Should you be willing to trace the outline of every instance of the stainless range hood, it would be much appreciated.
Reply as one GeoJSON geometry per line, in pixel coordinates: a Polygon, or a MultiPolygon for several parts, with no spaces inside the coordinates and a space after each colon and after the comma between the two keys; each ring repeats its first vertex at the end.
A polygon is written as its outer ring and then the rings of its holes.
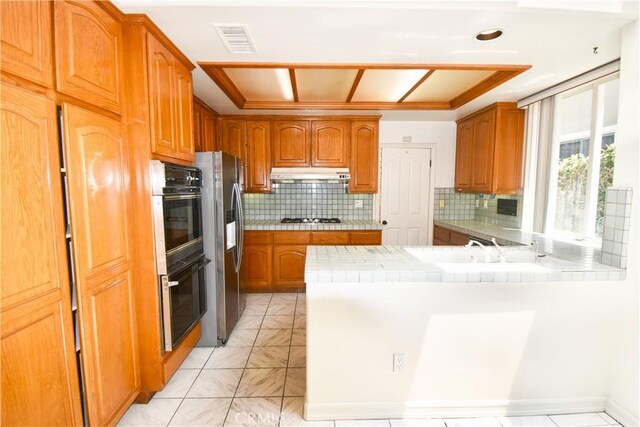
{"type": "Polygon", "coordinates": [[[305,167],[303,168],[272,168],[270,177],[273,182],[282,182],[286,183],[291,182],[324,182],[345,183],[349,181],[350,177],[349,168],[327,168],[305,167]]]}

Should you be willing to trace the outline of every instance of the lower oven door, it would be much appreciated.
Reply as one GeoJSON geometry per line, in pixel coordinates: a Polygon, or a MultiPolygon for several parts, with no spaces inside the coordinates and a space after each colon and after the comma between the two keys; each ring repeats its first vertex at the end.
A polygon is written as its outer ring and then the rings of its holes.
{"type": "Polygon", "coordinates": [[[206,311],[205,266],[211,261],[202,255],[191,261],[182,262],[182,267],[169,268],[169,274],[161,276],[161,287],[162,295],[164,347],[165,351],[171,351],[187,334],[206,311]]]}

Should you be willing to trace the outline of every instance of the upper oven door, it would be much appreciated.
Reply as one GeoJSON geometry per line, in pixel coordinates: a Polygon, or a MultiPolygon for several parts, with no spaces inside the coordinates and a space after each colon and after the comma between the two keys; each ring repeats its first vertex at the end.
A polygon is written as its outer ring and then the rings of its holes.
{"type": "Polygon", "coordinates": [[[167,259],[169,265],[192,254],[202,250],[202,228],[201,207],[202,203],[201,194],[172,194],[163,196],[163,214],[165,247],[167,259]]]}

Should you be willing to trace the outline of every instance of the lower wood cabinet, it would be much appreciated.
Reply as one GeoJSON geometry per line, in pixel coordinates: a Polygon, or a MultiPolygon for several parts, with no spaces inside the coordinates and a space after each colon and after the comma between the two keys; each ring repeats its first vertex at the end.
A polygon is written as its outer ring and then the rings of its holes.
{"type": "Polygon", "coordinates": [[[242,280],[248,292],[296,292],[305,290],[304,274],[307,245],[381,245],[381,231],[377,230],[357,231],[334,231],[246,231],[245,236],[245,243],[241,273],[242,280]]]}
{"type": "Polygon", "coordinates": [[[463,246],[469,243],[469,236],[465,234],[446,228],[438,226],[434,226],[433,243],[434,246],[442,245],[449,246],[463,246]]]}

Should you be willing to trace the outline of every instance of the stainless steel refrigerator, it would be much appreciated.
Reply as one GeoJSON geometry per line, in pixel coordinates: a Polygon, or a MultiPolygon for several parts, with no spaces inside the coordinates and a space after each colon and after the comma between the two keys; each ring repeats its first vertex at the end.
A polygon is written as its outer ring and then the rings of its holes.
{"type": "Polygon", "coordinates": [[[196,152],[196,166],[202,170],[202,187],[203,239],[205,255],[212,261],[206,268],[207,311],[202,319],[202,336],[197,346],[217,346],[225,344],[243,311],[246,304],[246,295],[240,279],[240,270],[242,262],[242,256],[244,227],[241,195],[242,191],[243,167],[240,159],[223,152],[196,152]]]}

